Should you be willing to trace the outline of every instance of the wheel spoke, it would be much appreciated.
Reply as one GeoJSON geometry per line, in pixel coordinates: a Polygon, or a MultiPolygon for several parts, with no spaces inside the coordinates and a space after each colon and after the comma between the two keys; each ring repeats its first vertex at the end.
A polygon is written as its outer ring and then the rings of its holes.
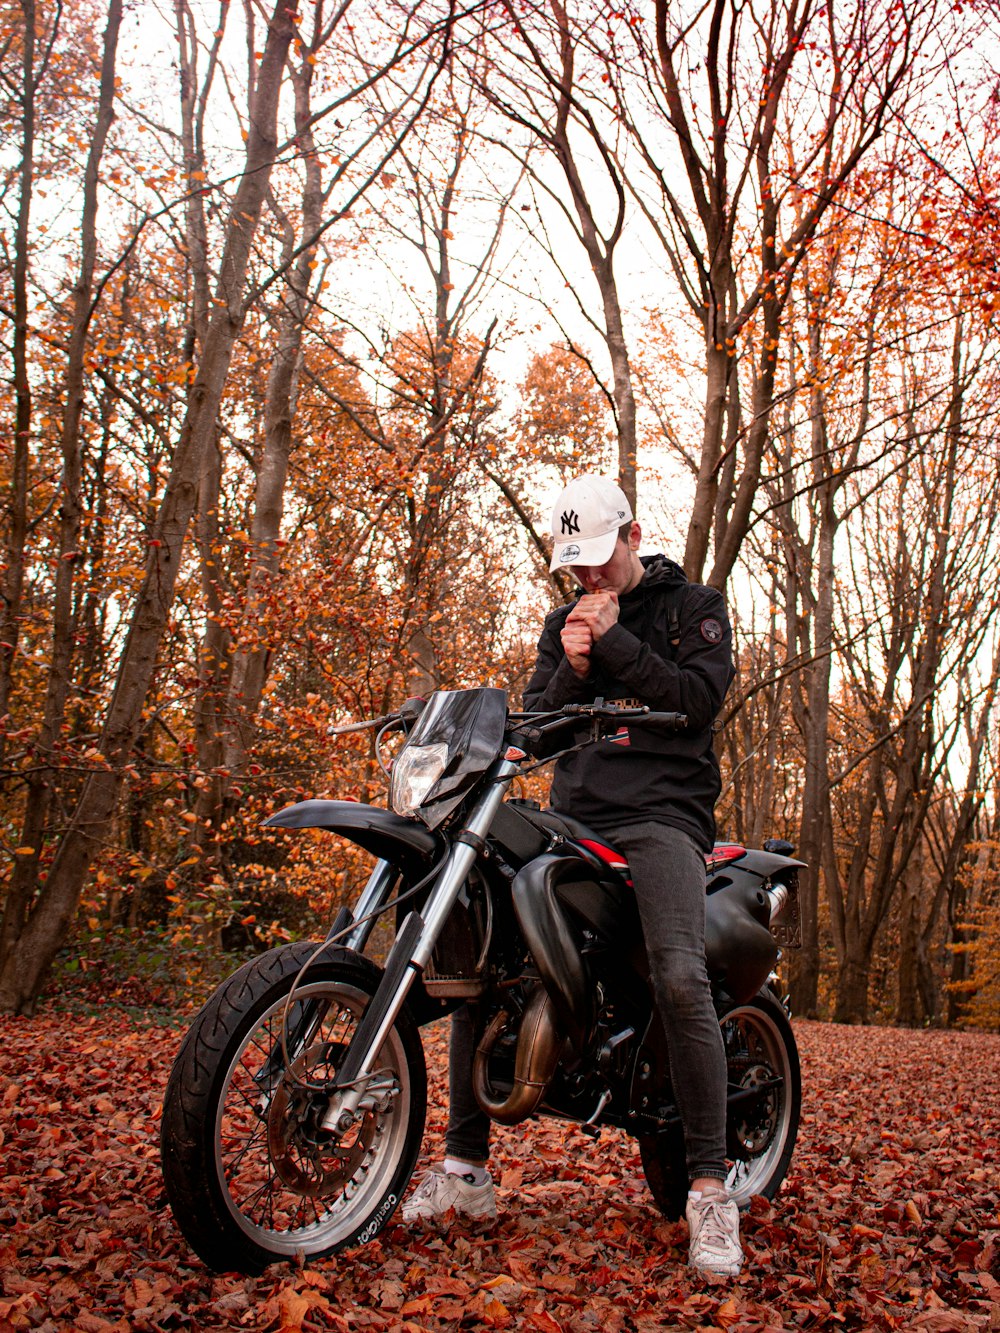
{"type": "Polygon", "coordinates": [[[268,1178],[251,1193],[240,1200],[242,1212],[251,1217],[257,1216],[255,1212],[258,1202],[263,1204],[263,1215],[269,1219],[269,1224],[273,1226],[273,1198],[275,1179],[273,1173],[269,1173],[268,1178]]]}
{"type": "MultiPolygon", "coordinates": [[[[266,1147],[266,1134],[262,1122],[258,1121],[254,1126],[249,1136],[240,1149],[234,1150],[236,1154],[227,1167],[227,1172],[230,1179],[234,1176],[244,1160],[253,1148],[257,1148],[262,1141],[266,1147]]],[[[225,1153],[226,1145],[224,1141],[222,1147],[225,1153]]]]}
{"type": "Polygon", "coordinates": [[[752,1094],[735,1100],[729,1107],[729,1136],[738,1148],[739,1156],[731,1160],[728,1181],[730,1189],[744,1204],[753,1193],[773,1193],[784,1174],[797,1126],[797,1092],[788,1085],[793,1073],[790,1054],[778,1020],[774,1018],[768,1005],[757,1001],[741,1008],[723,1020],[724,1042],[727,1059],[727,1079],[730,1087],[752,1094]]]}
{"type": "MultiPolygon", "coordinates": [[[[316,1021],[310,1023],[309,1046],[297,1053],[290,1051],[292,1066],[268,1077],[266,1091],[256,1079],[272,1065],[279,1049],[284,996],[264,1012],[233,1055],[218,1116],[218,1149],[229,1209],[240,1228],[248,1231],[257,1243],[284,1254],[326,1250],[342,1234],[348,1238],[381,1203],[396,1173],[409,1123],[396,1099],[383,1111],[367,1111],[347,1143],[325,1142],[319,1131],[320,1102],[308,1091],[309,1085],[330,1082],[342,1060],[370,994],[352,991],[350,1000],[319,983],[301,987],[295,1002],[323,1004],[316,1021]]],[[[393,1032],[380,1061],[401,1090],[408,1086],[405,1058],[393,1032]]]]}
{"type": "Polygon", "coordinates": [[[257,1089],[257,1097],[252,1097],[249,1093],[245,1091],[242,1085],[236,1085],[234,1081],[233,1090],[238,1097],[242,1098],[246,1105],[254,1114],[256,1118],[260,1119],[258,1105],[260,1093],[257,1089]]]}

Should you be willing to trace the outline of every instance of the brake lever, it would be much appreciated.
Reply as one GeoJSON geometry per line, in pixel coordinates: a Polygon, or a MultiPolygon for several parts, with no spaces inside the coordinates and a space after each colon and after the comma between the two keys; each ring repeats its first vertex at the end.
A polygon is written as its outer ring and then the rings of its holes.
{"type": "Polygon", "coordinates": [[[331,736],[337,736],[355,733],[380,727],[400,718],[398,713],[392,713],[381,717],[354,723],[346,724],[333,728],[327,733],[331,736]]]}
{"type": "Polygon", "coordinates": [[[395,723],[409,726],[418,719],[427,702],[422,696],[411,696],[405,700],[398,710],[378,718],[343,725],[331,729],[328,734],[332,736],[345,735],[388,726],[395,723]]]}

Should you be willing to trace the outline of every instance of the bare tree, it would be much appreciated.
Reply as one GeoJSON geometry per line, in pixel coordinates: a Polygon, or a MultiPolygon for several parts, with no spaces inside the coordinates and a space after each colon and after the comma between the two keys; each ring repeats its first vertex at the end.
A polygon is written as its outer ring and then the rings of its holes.
{"type": "Polygon", "coordinates": [[[627,219],[626,188],[598,118],[580,93],[580,63],[586,64],[589,52],[581,40],[580,21],[558,0],[528,8],[504,2],[507,21],[492,35],[496,46],[493,62],[470,75],[491,103],[557,164],[569,196],[566,200],[549,176],[544,163],[532,162],[531,150],[497,136],[496,143],[521,156],[536,198],[543,201],[535,236],[575,297],[580,313],[605,341],[613,384],[607,395],[614,414],[618,437],[618,480],[634,508],[636,501],[636,400],[615,260],[627,219]],[[564,263],[560,237],[566,224],[581,245],[596,283],[601,315],[593,317],[585,294],[574,291],[571,266],[564,263]],[[554,232],[544,221],[546,200],[557,212],[554,232]]]}
{"type": "MultiPolygon", "coordinates": [[[[651,15],[627,7],[598,24],[588,6],[572,9],[560,0],[542,0],[530,6],[509,6],[489,87],[500,110],[533,133],[561,167],[570,199],[556,204],[571,221],[596,277],[602,306],[601,331],[610,353],[621,445],[619,467],[626,489],[634,483],[634,392],[616,263],[630,196],[662,252],[665,272],[701,332],[706,399],[684,564],[689,575],[724,587],[751,522],[770,433],[784,312],[809,245],[891,117],[900,115],[927,72],[914,56],[936,21],[937,0],[920,0],[902,16],[810,1],[765,0],[737,7],[727,0],[692,7],[659,0],[651,15]]],[[[541,189],[555,194],[554,186],[536,170],[541,189]]]]}
{"type": "Polygon", "coordinates": [[[272,15],[257,82],[246,148],[246,159],[228,223],[215,304],[187,413],[151,538],[145,578],[140,589],[101,739],[102,764],[89,773],[70,825],[61,842],[48,875],[19,934],[0,962],[0,1009],[31,1011],[43,978],[72,920],[96,846],[112,818],[131,748],[135,740],[170,607],[185,538],[194,511],[203,456],[212,439],[233,346],[246,312],[245,279],[253,236],[265,196],[277,146],[277,114],[282,75],[295,28],[295,10],[282,0],[272,15]]]}
{"type": "MultiPolygon", "coordinates": [[[[830,779],[837,791],[838,829],[831,831],[824,866],[838,970],[835,1017],[842,1020],[866,1018],[869,972],[874,945],[925,837],[929,810],[947,778],[950,756],[963,731],[963,713],[950,695],[949,682],[974,669],[996,613],[991,557],[1000,505],[996,482],[984,489],[973,440],[989,419],[987,380],[976,383],[980,359],[967,348],[960,315],[954,319],[948,395],[939,412],[908,412],[915,393],[923,396],[925,376],[918,362],[905,363],[905,429],[910,438],[923,437],[924,447],[871,497],[865,518],[865,549],[852,552],[856,585],[878,599],[867,613],[867,633],[845,645],[841,658],[851,684],[841,725],[842,767],[830,779]]],[[[985,698],[996,689],[996,680],[987,678],[979,685],[985,698]]]]}
{"type": "MultiPolygon", "coordinates": [[[[489,315],[474,329],[495,280],[495,261],[512,189],[506,190],[495,214],[479,229],[471,214],[483,181],[474,158],[478,107],[475,85],[465,86],[450,58],[419,138],[408,139],[396,149],[381,199],[371,198],[375,221],[363,239],[396,275],[412,315],[411,327],[401,332],[355,326],[334,350],[353,383],[369,383],[363,402],[334,385],[322,386],[338,409],[350,416],[381,462],[364,541],[381,533],[398,574],[397,666],[405,672],[408,690],[419,693],[440,687],[453,654],[439,650],[448,639],[452,614],[448,592],[455,584],[457,552],[472,534],[480,463],[484,456],[484,427],[495,407],[486,370],[497,321],[489,315]]],[[[398,682],[387,678],[386,688],[398,688],[398,682]]]]}
{"type": "MultiPolygon", "coordinates": [[[[95,119],[84,171],[79,270],[73,291],[69,321],[60,437],[62,469],[59,487],[59,531],[52,600],[51,632],[43,714],[35,745],[43,761],[32,770],[27,781],[24,822],[0,924],[0,960],[9,956],[23,929],[35,888],[57,772],[49,762],[60,739],[79,655],[77,614],[74,604],[74,575],[80,559],[84,441],[81,426],[84,401],[85,361],[94,309],[94,283],[97,254],[98,191],[101,162],[114,113],[115,78],[118,38],[122,15],[122,0],[109,0],[95,119]]],[[[30,388],[26,379],[25,328],[15,335],[14,351],[19,427],[15,449],[16,488],[27,490],[25,453],[30,425],[30,388]]],[[[23,571],[23,546],[21,558],[13,561],[14,579],[9,606],[17,608],[23,571]]],[[[15,288],[17,304],[22,304],[27,276],[19,245],[15,288]]],[[[18,230],[19,243],[26,220],[31,180],[22,176],[22,205],[18,230]]],[[[24,540],[24,495],[16,503],[15,544],[24,540]]],[[[26,98],[30,99],[35,70],[27,71],[26,98]]],[[[25,34],[26,61],[35,36],[25,34]]],[[[32,163],[30,151],[25,154],[28,169],[32,163]]],[[[33,9],[24,19],[33,23],[33,9]]]]}

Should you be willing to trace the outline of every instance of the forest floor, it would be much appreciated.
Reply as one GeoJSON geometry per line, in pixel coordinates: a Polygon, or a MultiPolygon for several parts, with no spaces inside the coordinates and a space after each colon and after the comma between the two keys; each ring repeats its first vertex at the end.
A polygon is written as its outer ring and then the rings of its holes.
{"type": "MultiPolygon", "coordinates": [[[[70,1014],[50,1010],[33,1019],[0,1019],[0,1161],[0,1330],[275,1330],[403,1330],[516,1329],[572,1333],[721,1328],[733,1333],[786,1329],[1000,1330],[1000,1035],[795,1024],[803,1064],[804,1112],[797,1150],[785,1185],[773,1204],[757,1198],[744,1222],[747,1263],[738,1281],[713,1284],[686,1269],[686,1226],[663,1221],[652,1204],[632,1140],[607,1130],[596,1145],[573,1127],[547,1120],[497,1132],[495,1160],[500,1221],[414,1231],[391,1223],[373,1242],[303,1268],[274,1266],[257,1278],[211,1275],[187,1248],[166,1205],[158,1167],[158,1117],[163,1088],[182,1028],[149,1026],[124,1013],[70,1014]]],[[[443,1129],[445,1028],[425,1030],[433,1097],[424,1147],[426,1161],[440,1157],[443,1129]]]]}

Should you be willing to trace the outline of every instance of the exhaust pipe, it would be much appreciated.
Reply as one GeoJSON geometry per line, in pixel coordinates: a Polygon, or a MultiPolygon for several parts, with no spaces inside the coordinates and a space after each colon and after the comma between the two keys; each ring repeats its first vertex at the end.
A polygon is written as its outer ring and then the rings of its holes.
{"type": "Polygon", "coordinates": [[[780,916],[789,901],[790,895],[788,887],[783,883],[773,884],[766,892],[769,900],[769,922],[773,925],[780,916]]]}
{"type": "Polygon", "coordinates": [[[488,1062],[495,1044],[509,1028],[514,1016],[504,1011],[495,1018],[482,1038],[473,1064],[473,1088],[479,1106],[491,1118],[505,1124],[517,1124],[531,1115],[542,1101],[558,1065],[567,1038],[573,1051],[582,1053],[592,1033],[596,1016],[594,988],[555,890],[561,882],[590,878],[591,868],[577,857],[545,855],[531,862],[520,871],[512,884],[512,897],[516,915],[541,980],[528,1002],[518,1029],[513,1088],[504,1099],[489,1085],[488,1062]]]}
{"type": "Polygon", "coordinates": [[[512,1016],[504,1010],[497,1015],[487,1029],[476,1052],[473,1067],[473,1090],[480,1108],[495,1121],[510,1125],[519,1123],[531,1115],[541,1102],[558,1065],[563,1043],[556,1026],[555,1010],[551,999],[542,986],[538,986],[531,997],[520,1024],[515,1061],[514,1085],[506,1098],[498,1097],[490,1084],[488,1072],[489,1057],[497,1041],[509,1025],[512,1016]]]}
{"type": "Polygon", "coordinates": [[[518,921],[546,992],[551,997],[560,1030],[566,1035],[577,1055],[585,1051],[596,1021],[595,989],[568,920],[556,893],[558,885],[577,879],[587,882],[593,870],[576,856],[545,855],[531,862],[518,873],[512,884],[512,898],[518,921]]]}

